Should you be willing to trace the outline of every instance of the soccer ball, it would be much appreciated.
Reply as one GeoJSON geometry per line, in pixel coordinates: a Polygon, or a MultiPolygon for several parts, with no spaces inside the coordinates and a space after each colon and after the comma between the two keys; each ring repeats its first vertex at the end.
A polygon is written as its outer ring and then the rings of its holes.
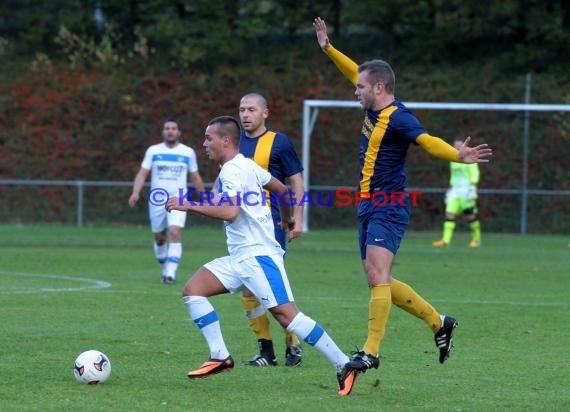
{"type": "Polygon", "coordinates": [[[73,372],[75,377],[78,382],[92,385],[104,382],[108,379],[111,373],[111,364],[109,358],[103,353],[97,350],[89,350],[82,353],[75,359],[73,372]]]}

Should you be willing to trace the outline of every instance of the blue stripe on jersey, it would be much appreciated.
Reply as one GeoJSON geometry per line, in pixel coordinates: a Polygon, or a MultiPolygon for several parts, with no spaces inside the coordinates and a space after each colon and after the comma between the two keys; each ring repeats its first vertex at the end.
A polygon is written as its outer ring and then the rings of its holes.
{"type": "Polygon", "coordinates": [[[286,289],[284,284],[282,275],[279,269],[273,260],[268,256],[257,256],[255,257],[263,271],[269,284],[272,291],[276,299],[278,305],[283,304],[290,302],[287,293],[286,289]]]}
{"type": "Polygon", "coordinates": [[[196,325],[201,329],[209,325],[218,321],[219,319],[217,313],[214,311],[211,312],[199,318],[193,320],[196,325]]]}
{"type": "Polygon", "coordinates": [[[317,343],[324,333],[325,332],[323,328],[322,328],[320,324],[316,323],[314,328],[304,340],[309,345],[313,346],[317,343]]]}
{"type": "Polygon", "coordinates": [[[171,154],[155,154],[152,158],[152,162],[159,161],[173,162],[189,164],[190,159],[188,156],[171,154]]]}

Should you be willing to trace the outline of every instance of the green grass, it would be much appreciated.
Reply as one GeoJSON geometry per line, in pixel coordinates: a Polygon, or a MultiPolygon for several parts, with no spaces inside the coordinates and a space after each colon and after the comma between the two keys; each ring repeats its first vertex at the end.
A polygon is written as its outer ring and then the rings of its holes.
{"type": "MultiPolygon", "coordinates": [[[[455,353],[445,365],[439,365],[431,331],[420,321],[393,307],[382,350],[383,360],[379,369],[368,372],[359,379],[351,397],[338,398],[334,369],[318,352],[304,344],[304,366],[256,369],[237,366],[233,372],[193,382],[184,376],[208,357],[206,342],[188,317],[180,295],[184,279],[206,261],[226,253],[224,233],[220,230],[188,228],[184,233],[184,250],[177,286],[160,285],[158,267],[153,258],[150,231],[138,228],[84,228],[0,226],[0,383],[0,410],[167,411],[341,410],[345,411],[388,410],[409,411],[517,411],[570,410],[570,330],[568,323],[570,284],[568,237],[485,235],[482,249],[470,251],[466,233],[457,233],[451,248],[434,250],[430,244],[436,234],[408,232],[394,266],[394,276],[409,283],[443,312],[459,318],[455,353]],[[98,386],[78,385],[72,374],[73,358],[86,349],[100,349],[110,357],[113,369],[110,381],[98,386]],[[85,279],[104,281],[112,286],[98,289],[85,279]]],[[[338,231],[313,231],[290,245],[286,263],[297,302],[303,311],[320,322],[347,353],[365,343],[369,294],[356,247],[356,230],[338,231]]],[[[257,353],[255,338],[248,328],[237,296],[226,295],[211,299],[220,317],[225,340],[237,363],[257,353]]],[[[283,335],[275,322],[271,323],[281,366],[284,352],[283,335]]]]}

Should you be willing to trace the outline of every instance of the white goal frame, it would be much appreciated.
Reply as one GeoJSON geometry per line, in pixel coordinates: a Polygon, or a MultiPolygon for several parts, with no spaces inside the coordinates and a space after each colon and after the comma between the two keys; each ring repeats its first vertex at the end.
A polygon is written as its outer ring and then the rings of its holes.
{"type": "MultiPolygon", "coordinates": [[[[409,109],[448,110],[519,111],[524,113],[523,146],[523,158],[522,185],[520,189],[487,189],[480,190],[481,193],[521,195],[521,209],[520,234],[526,234],[527,228],[527,204],[529,195],[570,195],[570,191],[540,190],[528,190],[528,150],[529,128],[529,112],[570,112],[570,105],[560,104],[529,104],[530,98],[530,89],[528,81],[524,104],[482,103],[423,102],[403,102],[409,109]]],[[[320,108],[361,108],[360,103],[356,101],[334,100],[303,100],[302,145],[303,182],[306,191],[311,191],[310,178],[310,151],[311,135],[317,120],[320,108]]],[[[309,202],[305,202],[303,213],[303,232],[309,232],[309,202]]],[[[440,191],[427,189],[423,191],[440,191]]]]}

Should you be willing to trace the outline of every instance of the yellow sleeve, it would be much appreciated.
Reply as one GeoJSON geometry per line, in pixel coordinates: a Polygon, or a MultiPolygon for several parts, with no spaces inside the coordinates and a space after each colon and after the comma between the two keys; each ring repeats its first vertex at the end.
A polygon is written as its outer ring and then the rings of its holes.
{"type": "Polygon", "coordinates": [[[337,67],[350,82],[354,85],[356,85],[358,77],[358,65],[348,57],[339,51],[335,49],[331,44],[323,50],[331,59],[337,67]]]}
{"type": "Polygon", "coordinates": [[[426,133],[424,133],[417,137],[416,142],[425,150],[432,156],[445,160],[453,162],[462,163],[459,157],[459,151],[455,148],[444,141],[438,137],[432,136],[426,133]]]}

